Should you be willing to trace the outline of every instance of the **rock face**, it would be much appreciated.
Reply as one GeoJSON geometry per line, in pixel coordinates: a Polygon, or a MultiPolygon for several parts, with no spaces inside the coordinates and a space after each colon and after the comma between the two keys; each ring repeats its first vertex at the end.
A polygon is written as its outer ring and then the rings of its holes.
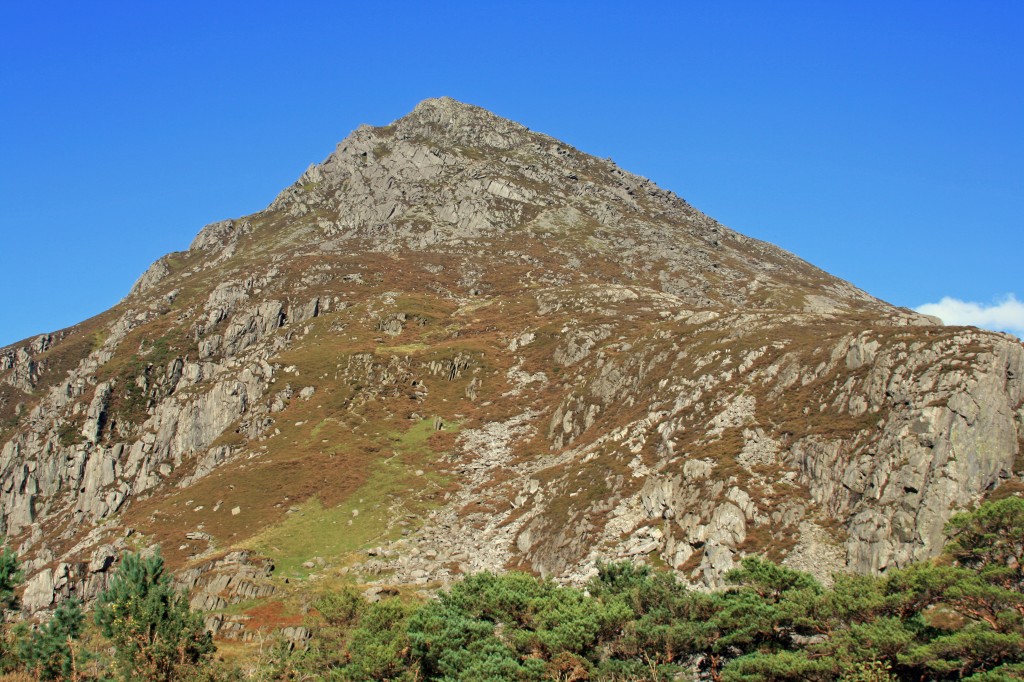
{"type": "MultiPolygon", "coordinates": [[[[629,558],[667,566],[696,583],[714,587],[742,555],[761,553],[825,577],[832,571],[880,572],[936,553],[948,516],[991,492],[1020,490],[1024,412],[1024,348],[1015,337],[949,326],[882,302],[771,245],[736,234],[645,179],[473,106],[439,98],[386,127],[360,127],[260,213],[204,227],[187,251],[162,257],[117,307],[78,326],[0,350],[0,528],[25,558],[30,578],[22,601],[28,610],[45,609],[71,594],[94,598],[122,550],[159,545],[200,608],[220,612],[234,603],[272,597],[271,563],[351,574],[360,580],[434,585],[473,570],[519,567],[572,582],[589,576],[599,559],[629,558]]],[[[226,636],[240,636],[246,618],[214,613],[211,621],[226,636]]]]}

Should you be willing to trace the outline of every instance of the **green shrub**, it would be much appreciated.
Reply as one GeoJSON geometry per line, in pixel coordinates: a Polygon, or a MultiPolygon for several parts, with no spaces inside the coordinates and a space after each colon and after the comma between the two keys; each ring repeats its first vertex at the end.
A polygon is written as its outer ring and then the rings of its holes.
{"type": "Polygon", "coordinates": [[[95,608],[94,619],[102,634],[110,640],[115,650],[115,660],[119,675],[125,680],[147,680],[165,682],[180,678],[186,669],[194,667],[208,659],[214,648],[211,635],[205,631],[200,614],[191,612],[184,597],[176,593],[159,554],[145,558],[137,554],[125,554],[106,591],[101,594],[95,608]]]}
{"type": "Polygon", "coordinates": [[[79,654],[77,660],[73,644],[80,636],[85,619],[81,606],[81,602],[76,599],[71,599],[58,606],[50,620],[33,631],[18,643],[18,657],[26,668],[42,680],[69,679],[84,662],[79,654]]]}

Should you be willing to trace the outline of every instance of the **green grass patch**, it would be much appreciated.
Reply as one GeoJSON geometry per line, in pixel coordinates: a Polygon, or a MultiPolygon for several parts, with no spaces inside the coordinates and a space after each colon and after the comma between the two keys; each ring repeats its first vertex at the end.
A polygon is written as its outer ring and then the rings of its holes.
{"type": "MultiPolygon", "coordinates": [[[[307,569],[301,565],[318,556],[335,565],[345,559],[346,555],[384,542],[397,536],[403,528],[395,522],[410,517],[417,519],[437,504],[431,494],[442,489],[447,484],[444,476],[430,469],[438,454],[431,448],[430,437],[434,434],[433,419],[423,419],[401,434],[381,433],[383,440],[389,441],[393,454],[377,460],[365,483],[335,506],[325,507],[318,495],[298,505],[281,523],[267,529],[246,543],[259,553],[273,558],[277,567],[276,576],[301,580],[320,568],[307,569]]],[[[458,429],[458,424],[447,424],[445,430],[450,432],[458,429]]]]}

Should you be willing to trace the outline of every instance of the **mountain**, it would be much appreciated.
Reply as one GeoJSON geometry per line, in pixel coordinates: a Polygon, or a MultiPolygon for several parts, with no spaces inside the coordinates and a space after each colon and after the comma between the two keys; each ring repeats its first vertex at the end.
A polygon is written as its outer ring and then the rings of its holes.
{"type": "Polygon", "coordinates": [[[729,230],[650,181],[481,109],[445,98],[426,101],[389,126],[360,127],[257,214],[205,226],[187,250],[158,259],[117,306],[93,319],[0,350],[0,528],[26,561],[26,609],[41,610],[70,595],[94,598],[123,550],[158,547],[222,636],[247,637],[269,610],[223,613],[232,602],[272,601],[321,579],[345,579],[361,584],[435,586],[477,569],[519,568],[573,582],[590,575],[597,561],[625,557],[678,571],[692,582],[715,588],[742,555],[762,554],[825,578],[833,571],[882,572],[937,553],[949,515],[984,498],[1024,491],[1024,346],[1012,336],[955,327],[885,303],[776,247],[729,230]]]}

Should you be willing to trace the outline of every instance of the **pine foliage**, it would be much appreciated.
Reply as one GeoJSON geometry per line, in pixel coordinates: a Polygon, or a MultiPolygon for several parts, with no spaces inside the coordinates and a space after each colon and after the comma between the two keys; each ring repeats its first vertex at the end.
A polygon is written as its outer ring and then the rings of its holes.
{"type": "Polygon", "coordinates": [[[18,563],[16,555],[9,547],[4,546],[0,553],[0,612],[16,607],[15,588],[21,583],[23,575],[18,563]]]}
{"type": "Polygon", "coordinates": [[[191,612],[185,598],[174,590],[170,575],[165,572],[163,561],[158,553],[145,558],[138,554],[127,554],[123,558],[106,591],[102,593],[95,607],[94,620],[100,631],[114,645],[116,666],[122,679],[167,682],[179,678],[183,672],[208,658],[214,649],[211,636],[205,629],[200,614],[191,612]]]}
{"type": "Polygon", "coordinates": [[[71,599],[58,606],[50,620],[33,631],[18,644],[18,656],[26,668],[42,680],[70,679],[82,660],[76,660],[76,655],[74,650],[75,642],[81,634],[85,619],[80,600],[71,599]]]}

